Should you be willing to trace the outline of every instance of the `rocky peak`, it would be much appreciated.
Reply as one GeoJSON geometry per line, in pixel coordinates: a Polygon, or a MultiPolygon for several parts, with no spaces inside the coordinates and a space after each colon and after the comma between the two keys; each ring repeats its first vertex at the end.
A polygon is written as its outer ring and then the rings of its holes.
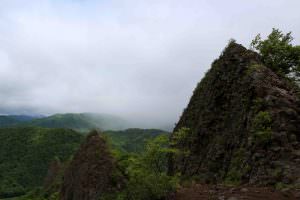
{"type": "Polygon", "coordinates": [[[299,155],[300,129],[300,109],[298,93],[299,89],[291,82],[273,72],[263,64],[258,54],[245,48],[241,45],[231,42],[218,59],[214,61],[211,68],[197,86],[188,104],[174,130],[175,132],[184,127],[189,129],[190,143],[185,148],[189,148],[189,154],[184,156],[173,156],[170,160],[170,173],[180,172],[188,176],[196,176],[202,180],[217,182],[265,184],[283,184],[300,185],[300,159],[299,155]]]}

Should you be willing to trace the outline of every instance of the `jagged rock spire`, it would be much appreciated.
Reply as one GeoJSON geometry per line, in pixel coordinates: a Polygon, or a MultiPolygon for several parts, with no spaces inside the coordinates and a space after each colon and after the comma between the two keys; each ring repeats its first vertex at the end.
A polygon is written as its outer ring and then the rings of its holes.
{"type": "Polygon", "coordinates": [[[169,165],[170,173],[180,172],[188,176],[193,175],[205,180],[214,182],[227,181],[237,183],[274,184],[278,183],[296,185],[300,186],[300,117],[299,88],[285,78],[273,72],[263,64],[258,54],[245,48],[241,45],[231,42],[217,61],[213,62],[212,67],[197,86],[189,103],[176,126],[174,132],[184,127],[189,128],[189,133],[192,141],[188,144],[189,154],[185,156],[171,156],[169,165]]]}

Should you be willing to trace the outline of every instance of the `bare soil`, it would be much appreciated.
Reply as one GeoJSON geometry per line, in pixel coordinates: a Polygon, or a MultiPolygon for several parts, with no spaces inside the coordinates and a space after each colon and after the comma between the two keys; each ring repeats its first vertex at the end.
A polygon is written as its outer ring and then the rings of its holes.
{"type": "Polygon", "coordinates": [[[300,190],[289,190],[285,189],[280,191],[273,188],[261,187],[252,187],[248,186],[234,187],[228,187],[217,185],[211,186],[213,185],[205,185],[197,184],[192,186],[181,188],[174,194],[168,200],[300,200],[300,190]]]}

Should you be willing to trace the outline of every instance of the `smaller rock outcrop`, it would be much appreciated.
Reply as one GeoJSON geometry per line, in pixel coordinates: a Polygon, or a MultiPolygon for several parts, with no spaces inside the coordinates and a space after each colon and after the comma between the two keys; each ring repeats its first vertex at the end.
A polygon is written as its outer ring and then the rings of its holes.
{"type": "Polygon", "coordinates": [[[63,165],[59,159],[55,159],[50,163],[46,177],[44,181],[44,183],[43,188],[46,193],[49,194],[56,192],[59,188],[61,179],[61,177],[63,170],[63,165]]]}
{"type": "Polygon", "coordinates": [[[109,150],[106,140],[101,137],[97,131],[92,131],[87,137],[85,142],[83,143],[66,170],[64,175],[62,187],[60,193],[60,200],[99,200],[102,196],[115,190],[115,186],[113,178],[115,168],[115,161],[109,150]]]}

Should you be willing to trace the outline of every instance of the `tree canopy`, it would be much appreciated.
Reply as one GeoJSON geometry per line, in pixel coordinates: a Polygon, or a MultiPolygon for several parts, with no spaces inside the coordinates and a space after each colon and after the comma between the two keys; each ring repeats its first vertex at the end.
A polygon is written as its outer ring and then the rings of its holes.
{"type": "Polygon", "coordinates": [[[251,47],[259,53],[262,57],[263,61],[265,65],[273,70],[278,73],[286,75],[296,80],[300,80],[300,46],[293,45],[292,40],[293,42],[292,32],[284,33],[278,29],[273,28],[272,32],[268,35],[266,39],[262,39],[260,34],[257,35],[251,43],[251,47]]]}

